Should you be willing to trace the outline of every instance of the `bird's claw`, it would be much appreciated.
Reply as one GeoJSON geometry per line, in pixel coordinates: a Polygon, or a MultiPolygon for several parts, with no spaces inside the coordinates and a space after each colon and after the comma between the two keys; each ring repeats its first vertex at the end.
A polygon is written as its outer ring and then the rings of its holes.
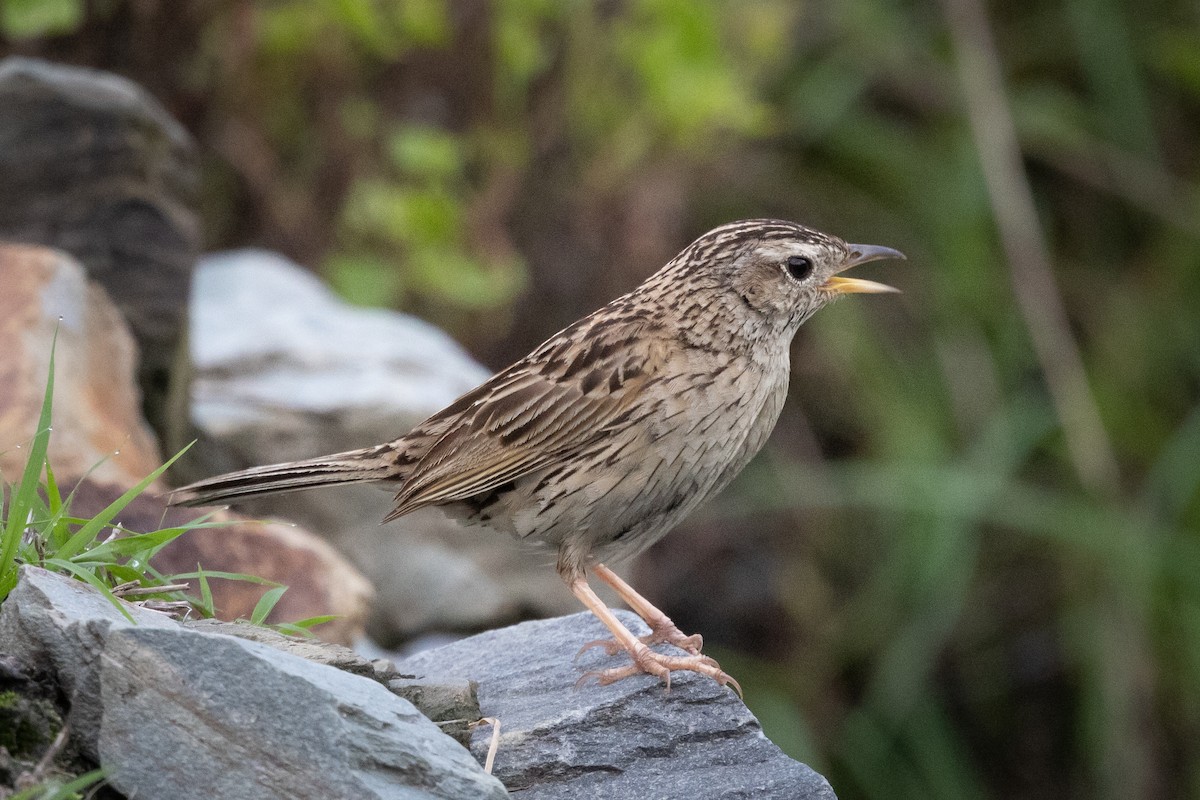
{"type": "MultiPolygon", "coordinates": [[[[639,637],[639,641],[648,647],[662,643],[670,644],[683,650],[694,656],[700,656],[704,640],[700,634],[684,635],[673,623],[662,626],[654,626],[649,634],[639,637]]],[[[608,656],[614,656],[625,648],[614,639],[597,639],[584,644],[575,655],[576,660],[585,652],[596,647],[602,647],[608,656]]]]}
{"type": "Polygon", "coordinates": [[[597,639],[585,643],[577,652],[574,657],[576,661],[586,652],[591,649],[598,647],[603,648],[608,656],[613,656],[624,649],[615,639],[597,639]]]}
{"type": "MultiPolygon", "coordinates": [[[[644,645],[639,645],[632,654],[634,663],[621,667],[585,672],[576,683],[577,687],[594,678],[600,686],[604,686],[626,678],[641,674],[649,674],[660,678],[669,693],[671,681],[670,674],[673,671],[692,671],[712,678],[722,686],[731,686],[741,699],[743,694],[739,683],[731,676],[723,671],[715,660],[705,655],[672,656],[653,651],[644,645]]],[[[607,640],[599,640],[603,643],[607,640]]]]}

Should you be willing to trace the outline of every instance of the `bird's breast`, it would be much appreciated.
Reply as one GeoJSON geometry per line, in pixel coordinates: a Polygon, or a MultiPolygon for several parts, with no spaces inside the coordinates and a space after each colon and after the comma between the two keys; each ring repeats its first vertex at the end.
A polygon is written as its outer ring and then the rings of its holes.
{"type": "Polygon", "coordinates": [[[523,477],[471,507],[468,519],[524,538],[561,546],[566,542],[598,558],[614,559],[636,553],[653,543],[701,503],[725,487],[763,445],[775,423],[787,391],[786,355],[782,367],[742,358],[685,353],[670,373],[657,373],[621,423],[598,431],[586,447],[558,464],[523,477]]]}

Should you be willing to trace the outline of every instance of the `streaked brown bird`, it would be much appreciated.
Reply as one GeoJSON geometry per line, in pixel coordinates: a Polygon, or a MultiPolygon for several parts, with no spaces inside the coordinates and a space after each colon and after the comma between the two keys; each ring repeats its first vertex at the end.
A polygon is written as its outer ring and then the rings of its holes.
{"type": "Polygon", "coordinates": [[[877,259],[904,259],[903,253],[886,247],[851,244],[792,222],[760,219],[726,224],[703,235],[637,288],[559,332],[526,356],[391,443],[307,460],[253,468],[197,482],[171,493],[174,504],[203,505],[333,484],[379,482],[396,486],[395,505],[385,522],[430,505],[473,526],[495,530],[555,548],[559,575],[581,602],[611,630],[616,642],[601,642],[613,653],[626,649],[633,663],[591,674],[603,685],[641,672],[657,675],[669,686],[671,670],[692,670],[741,690],[713,659],[701,654],[701,637],[684,635],[670,619],[604,565],[642,552],[703,502],[723,489],[760,449],[773,429],[788,391],[790,342],[800,325],[817,310],[843,294],[896,291],[876,282],[840,276],[844,270],[877,259]],[[587,582],[589,571],[616,591],[653,631],[640,640],[602,603],[587,582]],[[686,650],[687,656],[666,655],[650,648],[664,641],[686,650]]]}

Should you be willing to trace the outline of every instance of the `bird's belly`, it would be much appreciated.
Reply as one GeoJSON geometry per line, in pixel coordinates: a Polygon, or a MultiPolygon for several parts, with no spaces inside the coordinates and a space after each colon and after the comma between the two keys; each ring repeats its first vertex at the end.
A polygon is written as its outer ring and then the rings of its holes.
{"type": "Polygon", "coordinates": [[[787,388],[787,370],[770,375],[744,369],[704,387],[686,390],[648,415],[638,424],[605,433],[567,462],[518,479],[491,510],[489,523],[521,538],[537,540],[559,547],[570,546],[581,561],[612,560],[633,556],[655,542],[695,508],[725,487],[759,450],[776,422],[787,388]]]}

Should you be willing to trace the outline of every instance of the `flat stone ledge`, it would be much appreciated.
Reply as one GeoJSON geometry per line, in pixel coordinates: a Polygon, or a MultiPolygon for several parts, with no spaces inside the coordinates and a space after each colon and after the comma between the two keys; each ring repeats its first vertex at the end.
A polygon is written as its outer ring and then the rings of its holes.
{"type": "MultiPolygon", "coordinates": [[[[576,664],[572,657],[586,642],[607,637],[607,630],[589,613],[525,623],[475,636],[401,660],[397,668],[418,674],[459,674],[478,682],[482,714],[500,719],[501,731],[494,772],[510,791],[527,800],[686,798],[837,800],[826,780],[807,766],[790,758],[765,737],[756,718],[732,691],[694,673],[674,673],[669,693],[655,677],[639,675],[602,688],[592,681],[575,688],[583,672],[622,664],[623,654],[610,657],[598,648],[583,653],[576,664]]],[[[483,727],[472,736],[472,751],[482,760],[490,741],[491,730],[483,727]]],[[[649,632],[643,622],[630,612],[616,612],[635,634],[649,632]]]]}

